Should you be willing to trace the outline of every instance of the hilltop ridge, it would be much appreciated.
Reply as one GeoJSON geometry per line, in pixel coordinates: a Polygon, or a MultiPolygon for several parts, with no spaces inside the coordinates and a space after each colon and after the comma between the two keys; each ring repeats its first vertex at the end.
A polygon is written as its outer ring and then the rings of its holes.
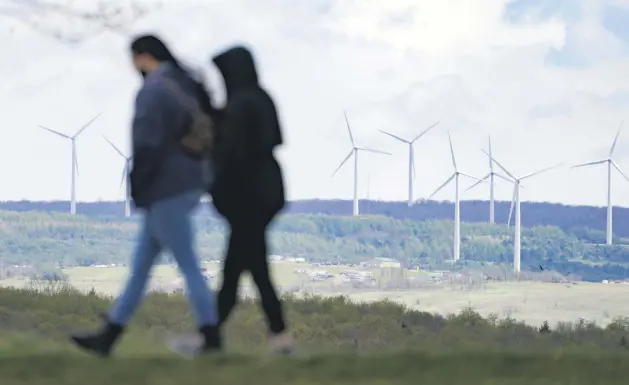
{"type": "MultiPolygon", "coordinates": [[[[605,207],[585,206],[572,206],[555,203],[541,202],[522,202],[522,227],[543,226],[556,226],[564,230],[586,228],[604,231],[606,226],[606,211],[605,207]]],[[[360,211],[365,215],[383,215],[398,219],[421,220],[451,220],[453,216],[453,203],[446,201],[432,201],[418,202],[415,206],[407,207],[407,202],[360,200],[360,211]]],[[[310,199],[290,201],[284,212],[295,214],[324,214],[344,216],[352,214],[352,200],[339,200],[310,199]]],[[[67,212],[69,208],[69,201],[28,201],[8,201],[0,202],[0,210],[17,211],[38,211],[67,212]]],[[[124,211],[122,202],[109,201],[78,203],[77,212],[89,216],[121,216],[124,211]]],[[[461,219],[465,222],[488,222],[489,201],[472,200],[461,202],[461,219]]],[[[629,237],[629,208],[614,207],[613,222],[615,236],[629,237]]],[[[506,223],[511,203],[507,201],[495,201],[495,217],[497,223],[506,223]]]]}

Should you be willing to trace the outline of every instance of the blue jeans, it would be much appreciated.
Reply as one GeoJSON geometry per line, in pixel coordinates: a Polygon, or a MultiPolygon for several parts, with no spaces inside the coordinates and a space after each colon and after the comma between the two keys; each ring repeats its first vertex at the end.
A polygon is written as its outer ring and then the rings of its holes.
{"type": "Polygon", "coordinates": [[[145,212],[131,266],[131,271],[122,294],[118,297],[109,313],[109,322],[123,326],[127,324],[143,298],[150,272],[158,255],[164,250],[171,251],[187,284],[187,293],[199,325],[216,325],[218,320],[215,299],[201,271],[197,256],[194,250],[194,238],[191,213],[199,206],[202,191],[194,191],[156,202],[145,212]]]}

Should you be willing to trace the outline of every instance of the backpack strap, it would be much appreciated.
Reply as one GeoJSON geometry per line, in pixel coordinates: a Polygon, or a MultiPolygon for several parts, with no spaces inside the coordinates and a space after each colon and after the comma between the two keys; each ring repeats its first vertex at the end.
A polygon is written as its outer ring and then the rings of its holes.
{"type": "Polygon", "coordinates": [[[164,83],[169,90],[173,93],[175,97],[180,103],[183,107],[187,109],[189,113],[194,114],[202,112],[198,102],[194,97],[186,93],[179,83],[175,80],[171,78],[165,77],[164,79],[164,83]]]}
{"type": "Polygon", "coordinates": [[[177,100],[187,111],[191,116],[192,121],[188,132],[184,133],[180,142],[187,151],[198,156],[204,156],[208,147],[211,146],[212,136],[212,127],[213,123],[211,118],[201,107],[196,97],[191,96],[187,94],[178,82],[171,78],[164,78],[165,84],[168,89],[171,90],[177,100]]]}

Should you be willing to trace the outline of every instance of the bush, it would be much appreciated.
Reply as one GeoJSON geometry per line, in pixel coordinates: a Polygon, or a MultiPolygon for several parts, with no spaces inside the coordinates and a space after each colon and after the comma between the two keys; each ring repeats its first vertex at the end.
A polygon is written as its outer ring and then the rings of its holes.
{"type": "MultiPolygon", "coordinates": [[[[563,323],[551,328],[546,322],[538,327],[532,327],[511,318],[501,319],[494,315],[484,318],[471,308],[465,309],[458,314],[445,317],[441,315],[407,309],[403,306],[389,301],[383,301],[366,304],[356,304],[343,297],[325,298],[284,296],[284,302],[289,324],[299,342],[314,349],[386,350],[427,348],[431,350],[492,349],[537,350],[574,349],[627,350],[628,319],[617,319],[605,328],[586,323],[577,324],[563,323]]],[[[96,327],[100,321],[99,314],[108,308],[112,299],[93,293],[83,294],[64,284],[48,283],[49,287],[43,286],[24,289],[0,288],[0,326],[1,330],[43,336],[53,340],[64,339],[68,332],[96,327]]],[[[153,293],[149,295],[130,327],[132,333],[151,339],[162,338],[166,332],[193,331],[194,324],[187,300],[180,294],[153,293]]],[[[266,340],[266,328],[258,304],[252,300],[242,300],[226,326],[226,340],[236,349],[255,349],[266,340]]]]}

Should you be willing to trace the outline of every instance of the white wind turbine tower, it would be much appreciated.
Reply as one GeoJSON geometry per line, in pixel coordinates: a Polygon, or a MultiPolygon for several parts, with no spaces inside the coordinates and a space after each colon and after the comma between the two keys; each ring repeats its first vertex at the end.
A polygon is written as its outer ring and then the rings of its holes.
{"type": "Polygon", "coordinates": [[[614,140],[611,147],[608,158],[602,160],[590,162],[573,166],[572,168],[582,167],[607,163],[607,204],[606,245],[612,245],[613,230],[612,225],[612,214],[613,208],[611,198],[611,180],[612,166],[627,180],[629,181],[629,177],[622,171],[612,158],[621,130],[623,122],[621,122],[614,140]]]}
{"type": "Polygon", "coordinates": [[[127,156],[108,139],[107,137],[103,136],[104,138],[112,147],[119,155],[125,159],[125,164],[123,170],[120,185],[120,189],[125,183],[125,217],[130,217],[131,213],[130,196],[130,185],[128,182],[128,174],[131,167],[131,163],[132,157],[127,156]]]}
{"type": "Polygon", "coordinates": [[[413,193],[413,181],[415,177],[414,146],[413,148],[414,143],[434,127],[439,124],[439,121],[426,129],[410,141],[402,138],[391,133],[380,130],[379,131],[395,139],[404,143],[408,144],[409,148],[409,154],[408,177],[408,207],[412,206],[414,202],[413,193]]]}
{"type": "Polygon", "coordinates": [[[460,258],[460,216],[459,177],[464,176],[479,181],[481,180],[474,176],[458,171],[458,169],[454,153],[450,134],[448,131],[448,137],[454,173],[439,187],[427,198],[430,199],[453,180],[455,181],[455,195],[454,232],[453,255],[453,261],[458,261],[460,258]]]}
{"type": "Polygon", "coordinates": [[[511,173],[503,166],[486,152],[481,150],[494,162],[511,178],[514,185],[513,195],[507,224],[510,225],[510,221],[515,207],[514,241],[514,272],[519,273],[521,269],[521,254],[521,222],[520,199],[520,195],[521,181],[525,179],[559,167],[559,165],[552,166],[532,173],[530,173],[518,178],[511,173]]]}
{"type": "Polygon", "coordinates": [[[70,212],[72,215],[76,214],[76,177],[78,174],[78,164],[76,148],[76,138],[102,114],[100,113],[94,117],[72,136],[69,136],[64,134],[41,125],[38,125],[38,127],[60,136],[71,141],[71,171],[70,212]]]}
{"type": "Polygon", "coordinates": [[[464,191],[466,192],[472,189],[489,178],[490,186],[489,216],[489,223],[494,225],[495,221],[495,176],[496,176],[509,182],[513,182],[500,174],[494,172],[492,157],[492,152],[491,139],[488,135],[488,154],[489,166],[490,172],[479,181],[474,184],[464,191]]]}
{"type": "Polygon", "coordinates": [[[340,164],[337,168],[332,175],[333,176],[337,173],[346,162],[354,155],[354,182],[353,205],[353,216],[359,216],[358,193],[358,157],[359,151],[369,152],[382,154],[391,155],[390,153],[378,150],[362,147],[356,146],[351,130],[347,115],[344,111],[344,115],[351,143],[352,143],[352,148],[350,152],[340,164]]]}

